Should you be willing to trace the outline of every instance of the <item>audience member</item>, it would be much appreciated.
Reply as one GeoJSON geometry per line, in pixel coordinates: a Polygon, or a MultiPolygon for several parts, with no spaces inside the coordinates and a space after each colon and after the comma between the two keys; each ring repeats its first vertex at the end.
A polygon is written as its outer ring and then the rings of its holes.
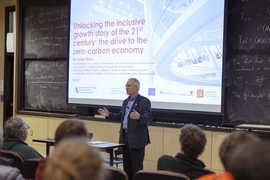
{"type": "Polygon", "coordinates": [[[225,171],[224,173],[214,174],[205,175],[197,179],[200,180],[217,180],[215,179],[224,180],[233,180],[233,178],[230,172],[228,172],[228,162],[232,153],[244,142],[258,142],[259,140],[259,138],[255,135],[249,132],[245,131],[235,131],[231,133],[230,133],[223,141],[220,147],[219,152],[220,159],[224,167],[225,171]]]}
{"type": "MultiPolygon", "coordinates": [[[[55,132],[55,136],[54,137],[55,141],[55,145],[56,145],[62,140],[66,138],[73,137],[82,137],[87,138],[87,133],[88,135],[86,124],[82,121],[78,119],[70,119],[61,123],[57,128],[55,132]]],[[[35,178],[37,179],[35,180],[43,180],[43,174],[45,165],[47,161],[47,158],[44,158],[39,161],[39,166],[37,169],[35,178]]]]}
{"type": "Polygon", "coordinates": [[[69,180],[97,180],[101,178],[103,169],[102,166],[102,160],[100,155],[95,149],[88,145],[86,140],[84,139],[67,138],[58,143],[53,153],[52,157],[48,159],[45,169],[44,174],[44,179],[49,180],[58,180],[62,179],[69,180]]]}
{"type": "Polygon", "coordinates": [[[61,123],[57,128],[55,132],[55,136],[54,137],[55,141],[55,145],[63,139],[65,138],[72,137],[83,137],[87,138],[88,133],[86,123],[85,125],[84,121],[77,119],[70,119],[61,123]]]}
{"type": "Polygon", "coordinates": [[[264,141],[254,142],[246,142],[240,145],[232,154],[228,162],[228,169],[232,174],[235,180],[269,180],[270,176],[270,169],[269,171],[270,163],[270,142],[265,140],[264,141]]]}
{"type": "Polygon", "coordinates": [[[238,146],[244,142],[256,142],[260,141],[259,137],[247,131],[235,131],[231,133],[223,140],[219,150],[219,154],[220,158],[225,170],[227,171],[228,169],[228,167],[227,163],[230,158],[231,154],[238,148],[238,146]]]}
{"type": "Polygon", "coordinates": [[[12,117],[6,121],[4,129],[5,135],[3,145],[3,149],[8,150],[14,151],[21,155],[24,160],[26,160],[32,158],[42,158],[44,157],[35,150],[35,149],[31,147],[26,143],[25,142],[28,136],[28,130],[29,126],[24,122],[22,118],[18,117],[12,117]]]}
{"type": "Polygon", "coordinates": [[[158,160],[157,170],[164,170],[176,172],[181,173],[187,176],[191,179],[194,179],[206,174],[213,173],[212,171],[204,169],[205,167],[204,163],[201,161],[197,159],[199,155],[203,153],[206,142],[206,136],[202,129],[195,125],[190,124],[183,126],[180,131],[179,139],[180,145],[180,152],[174,157],[166,155],[161,156],[158,160]]]}
{"type": "MultiPolygon", "coordinates": [[[[12,162],[12,161],[2,157],[0,157],[0,179],[3,180],[23,180],[23,178],[19,170],[19,169],[9,166],[12,162]]],[[[1,126],[0,128],[0,150],[2,149],[3,139],[3,130],[1,126]]]]}

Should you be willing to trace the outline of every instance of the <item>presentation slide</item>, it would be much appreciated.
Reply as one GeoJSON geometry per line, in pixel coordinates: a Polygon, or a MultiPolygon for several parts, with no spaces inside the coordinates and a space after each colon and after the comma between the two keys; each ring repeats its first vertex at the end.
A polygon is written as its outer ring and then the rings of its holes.
{"type": "Polygon", "coordinates": [[[223,50],[224,0],[130,0],[126,1],[118,0],[70,0],[69,54],[68,71],[68,104],[91,105],[103,107],[112,106],[121,106],[123,101],[127,96],[125,86],[128,78],[137,78],[141,84],[139,93],[149,98],[154,109],[164,109],[221,113],[222,92],[223,50]]]}

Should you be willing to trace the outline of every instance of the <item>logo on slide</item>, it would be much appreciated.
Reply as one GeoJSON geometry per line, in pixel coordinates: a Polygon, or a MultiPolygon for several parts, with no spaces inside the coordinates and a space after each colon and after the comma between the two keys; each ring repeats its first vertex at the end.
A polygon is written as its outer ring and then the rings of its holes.
{"type": "Polygon", "coordinates": [[[155,96],[155,88],[148,88],[148,95],[151,96],[155,96]]]}
{"type": "Polygon", "coordinates": [[[197,98],[204,98],[204,90],[197,90],[197,98]]]}

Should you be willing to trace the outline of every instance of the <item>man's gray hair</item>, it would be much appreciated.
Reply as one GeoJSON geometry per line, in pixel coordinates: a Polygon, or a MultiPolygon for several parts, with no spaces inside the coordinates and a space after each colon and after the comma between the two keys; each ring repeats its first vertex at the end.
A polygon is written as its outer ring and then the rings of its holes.
{"type": "Polygon", "coordinates": [[[139,90],[140,88],[140,83],[138,79],[134,78],[130,78],[127,80],[133,80],[134,81],[134,85],[138,87],[139,90]]]}
{"type": "Polygon", "coordinates": [[[4,129],[5,131],[5,135],[10,138],[21,138],[19,137],[23,134],[22,133],[27,131],[28,130],[28,126],[26,124],[23,120],[22,118],[18,117],[14,117],[16,116],[12,117],[6,121],[4,129]]]}

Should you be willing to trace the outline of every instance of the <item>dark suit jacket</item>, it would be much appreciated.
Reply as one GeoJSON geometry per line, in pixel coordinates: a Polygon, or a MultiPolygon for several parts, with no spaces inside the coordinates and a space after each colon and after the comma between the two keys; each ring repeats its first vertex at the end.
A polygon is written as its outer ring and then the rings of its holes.
{"type": "MultiPolygon", "coordinates": [[[[148,144],[150,143],[149,133],[148,126],[148,122],[151,122],[153,118],[152,117],[152,113],[150,100],[147,98],[138,94],[138,95],[134,102],[132,107],[131,108],[130,112],[131,114],[132,110],[136,110],[140,115],[140,119],[136,120],[132,119],[128,116],[128,131],[127,135],[129,144],[129,147],[139,149],[144,147],[148,144]]],[[[121,112],[117,113],[109,113],[109,117],[106,120],[119,121],[121,122],[120,133],[120,143],[123,143],[123,132],[122,128],[123,124],[122,121],[123,121],[126,108],[126,107],[129,100],[128,98],[123,101],[121,112]]]]}

